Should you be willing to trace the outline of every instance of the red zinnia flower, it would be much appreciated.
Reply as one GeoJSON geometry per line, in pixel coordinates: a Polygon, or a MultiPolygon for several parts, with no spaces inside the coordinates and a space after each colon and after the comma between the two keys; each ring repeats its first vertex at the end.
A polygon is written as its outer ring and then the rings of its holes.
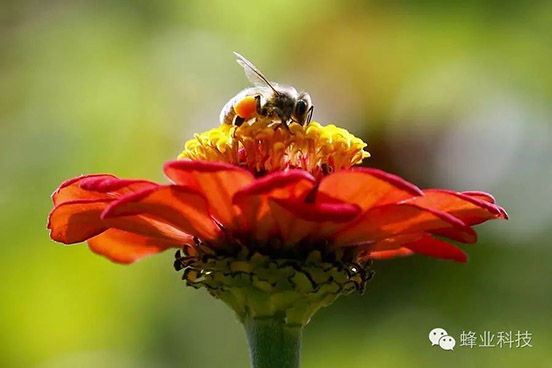
{"type": "Polygon", "coordinates": [[[230,128],[224,125],[189,142],[183,157],[197,157],[197,145],[201,145],[202,160],[182,159],[165,164],[165,173],[173,184],[162,185],[143,180],[128,180],[109,175],[88,175],[65,181],[53,195],[54,209],[51,213],[48,226],[53,240],[68,244],[87,241],[92,250],[117,262],[128,263],[169,248],[188,248],[193,254],[201,243],[216,251],[236,249],[243,245],[253,250],[263,250],[324,251],[341,248],[357,251],[356,260],[391,257],[416,253],[463,262],[467,259],[465,252],[439,238],[447,238],[462,243],[475,243],[476,235],[471,226],[496,218],[506,218],[506,212],[496,204],[492,195],[480,192],[458,192],[434,189],[422,191],[414,185],[394,175],[375,169],[349,167],[366,156],[363,143],[345,131],[334,127],[322,127],[314,123],[308,128],[292,125],[293,133],[253,125],[238,130],[239,134],[230,137],[230,128]],[[301,156],[293,156],[283,152],[283,148],[300,152],[298,140],[327,161],[303,151],[301,156]],[[205,159],[219,159],[226,155],[226,162],[209,162],[205,159]],[[215,150],[218,156],[206,151],[205,146],[215,150]],[[229,142],[227,147],[220,144],[221,137],[229,142]],[[299,137],[301,132],[314,138],[299,137]]]}
{"type": "Polygon", "coordinates": [[[437,189],[423,190],[397,176],[375,169],[351,167],[368,156],[363,142],[346,131],[332,125],[324,127],[314,122],[304,127],[293,123],[289,130],[272,128],[269,121],[255,121],[236,128],[224,124],[189,141],[179,160],[168,162],[163,169],[172,183],[163,185],[143,180],[120,179],[110,174],[81,176],[64,182],[53,194],[54,209],[50,214],[48,226],[52,240],[68,244],[87,241],[91,250],[119,263],[131,263],[143,257],[172,248],[179,248],[174,265],[177,270],[184,269],[183,278],[189,286],[202,287],[231,307],[245,326],[255,367],[298,366],[299,343],[302,328],[319,308],[329,305],[339,296],[357,290],[362,291],[374,272],[368,270],[371,260],[419,253],[433,257],[465,262],[467,255],[446,239],[461,243],[474,243],[477,236],[471,226],[493,219],[507,218],[506,212],[496,204],[492,196],[481,192],[457,192],[437,189]]]}

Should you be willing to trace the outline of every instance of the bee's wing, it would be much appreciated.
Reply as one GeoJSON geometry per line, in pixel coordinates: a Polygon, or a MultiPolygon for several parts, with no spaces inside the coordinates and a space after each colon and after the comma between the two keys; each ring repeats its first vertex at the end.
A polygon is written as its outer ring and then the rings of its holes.
{"type": "Polygon", "coordinates": [[[264,87],[269,86],[274,92],[278,93],[273,86],[268,80],[262,73],[261,71],[256,68],[253,64],[244,57],[235,51],[234,54],[238,57],[237,61],[239,65],[243,67],[245,72],[246,76],[251,83],[256,86],[264,87]]]}

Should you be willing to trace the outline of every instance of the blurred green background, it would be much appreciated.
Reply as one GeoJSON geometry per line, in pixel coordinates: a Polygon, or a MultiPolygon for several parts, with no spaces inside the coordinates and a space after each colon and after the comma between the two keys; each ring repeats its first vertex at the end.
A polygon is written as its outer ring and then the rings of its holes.
{"type": "Polygon", "coordinates": [[[244,334],[229,309],[203,292],[186,288],[172,268],[171,252],[122,267],[90,253],[85,245],[66,247],[50,242],[45,226],[51,206],[49,196],[62,180],[85,173],[101,172],[163,181],[162,163],[177,156],[187,138],[216,124],[223,103],[248,84],[231,51],[237,50],[257,64],[271,79],[310,91],[316,105],[315,119],[323,123],[337,123],[365,139],[373,156],[366,163],[401,175],[421,186],[490,191],[508,211],[512,220],[481,225],[479,244],[465,247],[472,260],[462,265],[418,256],[375,264],[377,275],[363,296],[347,296],[315,315],[304,335],[303,367],[508,366],[548,367],[552,358],[551,273],[552,205],[552,1],[466,1],[458,2],[404,1],[376,2],[315,0],[293,1],[51,1],[25,0],[0,3],[0,229],[0,367],[244,367],[249,366],[244,334]],[[461,331],[531,331],[533,348],[515,349],[458,347],[461,331]],[[431,347],[426,336],[433,327],[443,327],[458,341],[454,352],[431,347]]]}

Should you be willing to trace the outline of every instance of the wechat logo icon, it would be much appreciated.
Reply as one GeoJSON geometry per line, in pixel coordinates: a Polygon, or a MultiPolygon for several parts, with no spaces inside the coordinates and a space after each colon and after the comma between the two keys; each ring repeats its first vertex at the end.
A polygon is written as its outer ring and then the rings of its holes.
{"type": "Polygon", "coordinates": [[[441,328],[435,328],[430,331],[428,336],[429,340],[433,346],[438,345],[444,350],[453,350],[456,343],[455,339],[451,336],[448,335],[447,331],[441,328]]]}

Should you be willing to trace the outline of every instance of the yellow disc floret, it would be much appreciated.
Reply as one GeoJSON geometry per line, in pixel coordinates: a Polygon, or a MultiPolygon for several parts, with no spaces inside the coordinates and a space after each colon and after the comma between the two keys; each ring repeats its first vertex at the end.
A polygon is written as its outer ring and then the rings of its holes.
{"type": "Polygon", "coordinates": [[[296,123],[289,124],[289,129],[270,120],[261,120],[250,123],[246,122],[240,127],[225,124],[200,134],[196,134],[194,138],[186,142],[184,151],[179,155],[180,159],[220,161],[237,165],[248,169],[258,176],[271,172],[284,170],[290,168],[298,168],[306,170],[316,176],[320,176],[361,163],[363,159],[371,155],[363,149],[367,146],[361,139],[356,137],[344,129],[331,125],[323,126],[315,122],[302,126],[296,123]]]}

